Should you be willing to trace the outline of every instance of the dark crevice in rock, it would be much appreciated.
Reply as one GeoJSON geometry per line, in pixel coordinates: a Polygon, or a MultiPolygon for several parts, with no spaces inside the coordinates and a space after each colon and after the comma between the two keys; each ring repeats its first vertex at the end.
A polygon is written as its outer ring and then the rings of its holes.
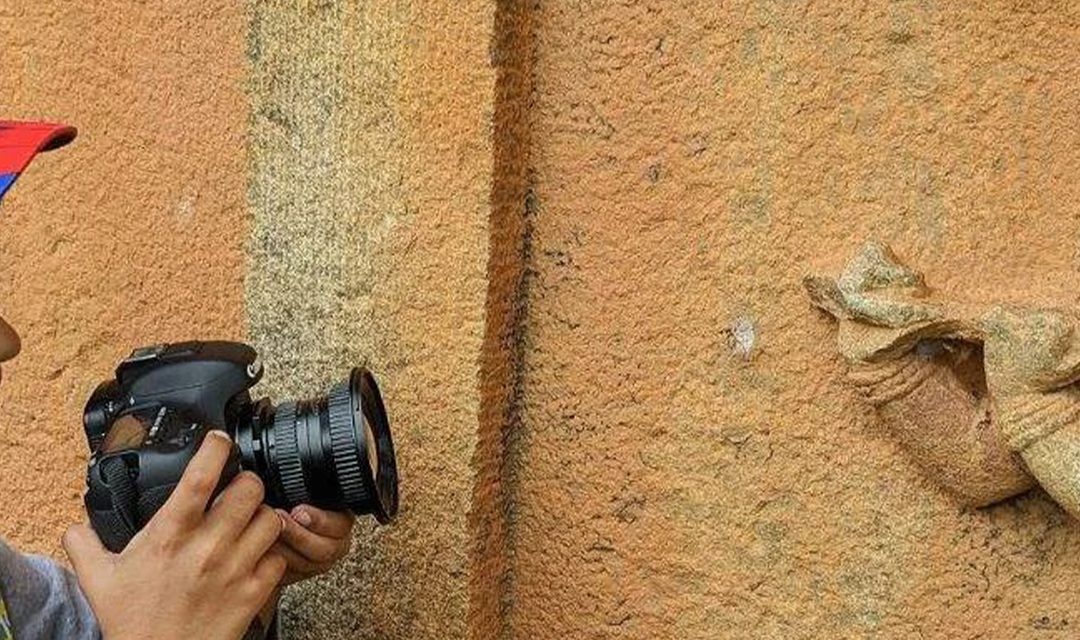
{"type": "Polygon", "coordinates": [[[500,0],[496,8],[491,60],[496,72],[493,126],[494,154],[489,235],[485,332],[480,367],[480,415],[478,439],[473,463],[476,473],[469,522],[473,547],[470,580],[469,632],[472,639],[510,638],[510,616],[514,590],[512,570],[515,474],[522,447],[522,420],[529,293],[532,269],[532,222],[538,207],[530,165],[529,107],[532,95],[533,43],[529,4],[500,0]]]}

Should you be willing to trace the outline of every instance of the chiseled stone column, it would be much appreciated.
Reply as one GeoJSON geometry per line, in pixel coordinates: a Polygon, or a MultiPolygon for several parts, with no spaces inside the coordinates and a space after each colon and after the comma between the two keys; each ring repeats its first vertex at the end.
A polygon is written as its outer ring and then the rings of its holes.
{"type": "MultiPolygon", "coordinates": [[[[266,358],[269,391],[279,395],[319,392],[355,364],[366,363],[379,377],[394,431],[401,479],[401,515],[392,527],[377,527],[370,518],[359,522],[354,556],[333,575],[289,591],[286,622],[292,638],[462,638],[496,631],[503,570],[502,500],[499,482],[505,407],[512,391],[511,331],[501,302],[489,317],[488,296],[514,295],[518,260],[503,260],[496,288],[488,288],[493,192],[510,193],[520,182],[494,176],[496,75],[492,60],[495,2],[468,0],[454,3],[372,2],[253,3],[248,50],[251,64],[250,203],[254,218],[246,289],[250,336],[266,358]]],[[[501,242],[520,242],[513,230],[501,242]]]]}

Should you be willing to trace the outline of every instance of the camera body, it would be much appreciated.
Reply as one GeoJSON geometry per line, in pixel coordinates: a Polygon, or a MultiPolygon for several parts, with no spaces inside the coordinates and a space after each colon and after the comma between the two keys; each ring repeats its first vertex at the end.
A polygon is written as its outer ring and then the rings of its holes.
{"type": "MultiPolygon", "coordinates": [[[[91,455],[88,468],[85,504],[92,525],[108,548],[119,551],[165,502],[210,428],[224,429],[236,420],[226,414],[250,405],[248,389],[262,377],[262,367],[255,351],[250,346],[231,342],[186,342],[139,348],[117,366],[115,378],[102,383],[93,393],[84,410],[83,423],[91,455]]],[[[220,490],[241,470],[239,450],[235,449],[221,477],[220,490]]]]}
{"type": "Polygon", "coordinates": [[[303,503],[330,510],[349,510],[358,515],[371,514],[383,525],[393,518],[399,505],[396,460],[387,415],[374,377],[364,368],[353,368],[348,379],[332,387],[329,393],[306,400],[285,402],[275,406],[267,397],[252,403],[250,389],[264,373],[255,350],[239,342],[212,341],[165,344],[137,349],[117,366],[115,377],[100,384],[88,400],[82,419],[91,455],[87,471],[87,489],[84,500],[90,522],[108,549],[119,552],[165,503],[210,429],[221,429],[235,444],[217,488],[218,492],[242,469],[251,470],[263,480],[267,504],[287,509],[303,503]]]}

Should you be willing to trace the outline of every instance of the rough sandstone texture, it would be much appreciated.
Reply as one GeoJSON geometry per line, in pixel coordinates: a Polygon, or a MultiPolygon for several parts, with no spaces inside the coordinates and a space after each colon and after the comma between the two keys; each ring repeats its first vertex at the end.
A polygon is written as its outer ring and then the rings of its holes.
{"type": "Polygon", "coordinates": [[[83,516],[81,501],[86,454],[80,414],[86,397],[132,347],[144,343],[192,337],[244,337],[244,247],[249,234],[245,201],[247,108],[244,93],[246,16],[234,2],[82,3],[47,0],[3,3],[0,11],[0,119],[55,119],[77,125],[81,133],[72,145],[39,157],[0,204],[0,312],[23,336],[23,354],[4,366],[0,405],[0,535],[29,550],[59,553],[62,530],[83,516]]]}
{"type": "MultiPolygon", "coordinates": [[[[253,3],[248,52],[252,64],[251,207],[254,218],[246,299],[251,337],[266,359],[270,390],[276,396],[321,392],[355,365],[368,363],[380,380],[394,430],[401,481],[401,511],[394,527],[377,527],[369,517],[359,521],[355,555],[334,573],[291,591],[286,601],[286,626],[294,638],[464,638],[470,625],[470,583],[490,613],[475,623],[488,630],[498,623],[497,606],[487,595],[499,581],[500,557],[474,562],[481,553],[500,554],[502,545],[474,549],[472,528],[502,526],[492,482],[478,482],[477,470],[500,459],[495,449],[474,464],[480,437],[481,395],[506,393],[499,370],[482,390],[481,367],[492,368],[484,358],[489,232],[494,174],[493,122],[495,74],[490,61],[495,5],[479,0],[449,4],[385,2],[282,2],[253,3]]],[[[491,416],[485,420],[496,432],[502,423],[491,416]]]]}
{"type": "Polygon", "coordinates": [[[887,246],[868,242],[837,278],[810,275],[803,281],[813,303],[838,319],[838,350],[850,363],[849,379],[930,477],[974,506],[987,506],[1031,488],[1034,480],[1068,512],[1080,517],[1080,485],[1077,474],[1080,422],[1080,351],[1077,314],[1069,308],[1000,303],[997,299],[956,301],[933,294],[920,274],[905,267],[887,246]]]}
{"type": "Polygon", "coordinates": [[[847,384],[832,320],[807,302],[800,281],[809,272],[833,273],[866,238],[886,240],[946,296],[1014,296],[1062,307],[1080,304],[1079,184],[1080,8],[1067,2],[983,3],[717,2],[252,2],[244,8],[202,2],[150,7],[105,2],[77,11],[58,1],[0,11],[2,108],[75,121],[85,132],[74,148],[43,158],[3,206],[2,309],[27,334],[27,352],[3,386],[0,482],[7,495],[1,533],[35,549],[52,550],[65,521],[76,516],[82,459],[75,439],[82,396],[122,349],[149,336],[243,334],[243,325],[267,356],[273,394],[315,393],[365,359],[382,378],[401,457],[403,512],[394,528],[358,527],[357,552],[339,572],[288,597],[288,625],[302,638],[1043,638],[1074,634],[1080,565],[1080,526],[1038,489],[987,509],[967,509],[924,474],[847,384]],[[216,117],[199,130],[185,125],[199,114],[216,117]],[[238,253],[250,230],[247,268],[238,253]]]}
{"type": "Polygon", "coordinates": [[[703,2],[540,3],[536,10],[536,89],[531,133],[536,195],[525,358],[523,431],[515,499],[512,630],[522,638],[1036,638],[1075,633],[1080,526],[1038,491],[985,510],[964,509],[913,464],[843,381],[844,362],[835,354],[835,323],[810,307],[799,282],[806,273],[836,270],[868,237],[886,240],[948,295],[1017,292],[1055,304],[1076,305],[1080,134],[1076,128],[1078,7],[1067,2],[983,3],[703,2]]]}
{"type": "MultiPolygon", "coordinates": [[[[1016,425],[1007,422],[1008,390],[987,385],[1001,376],[999,371],[988,372],[985,354],[1000,352],[1000,332],[989,330],[983,316],[997,307],[997,300],[959,303],[936,298],[919,272],[908,269],[888,247],[872,241],[861,248],[838,277],[810,275],[803,280],[812,303],[837,318],[837,350],[850,365],[847,380],[927,474],[966,505],[984,507],[1027,491],[1035,484],[1016,451],[1010,449],[1016,425]]],[[[1059,364],[1057,359],[1043,357],[1033,371],[1036,375],[1059,364]]]]}

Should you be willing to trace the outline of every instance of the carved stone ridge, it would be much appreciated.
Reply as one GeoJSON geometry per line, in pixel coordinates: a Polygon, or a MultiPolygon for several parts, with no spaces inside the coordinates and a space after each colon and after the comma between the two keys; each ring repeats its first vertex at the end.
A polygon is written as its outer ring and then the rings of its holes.
{"type": "Polygon", "coordinates": [[[886,244],[869,242],[856,254],[837,277],[809,275],[803,281],[812,302],[838,320],[837,346],[849,364],[847,380],[876,412],[912,458],[932,477],[967,504],[984,506],[1028,490],[1037,482],[1066,509],[1080,518],[1080,384],[1080,316],[1072,309],[1007,305],[994,300],[974,301],[953,300],[931,290],[920,273],[903,264],[886,244]]]}

